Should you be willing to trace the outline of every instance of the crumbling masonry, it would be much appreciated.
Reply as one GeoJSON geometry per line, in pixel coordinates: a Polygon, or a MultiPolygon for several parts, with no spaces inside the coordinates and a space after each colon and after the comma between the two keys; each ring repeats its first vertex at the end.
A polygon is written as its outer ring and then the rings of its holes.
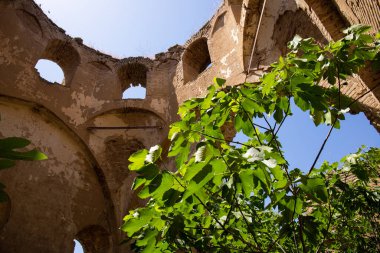
{"type": "MultiPolygon", "coordinates": [[[[19,162],[17,167],[0,172],[0,181],[5,184],[10,201],[0,204],[0,253],[73,253],[74,238],[82,242],[86,253],[112,253],[127,252],[120,244],[122,237],[119,228],[128,209],[136,207],[139,203],[130,190],[133,177],[126,168],[129,154],[143,147],[149,147],[156,144],[168,145],[166,138],[169,124],[175,120],[178,104],[190,97],[202,95],[215,76],[228,79],[228,84],[236,84],[244,80],[263,2],[258,0],[226,0],[208,23],[183,46],[174,46],[164,53],[157,54],[154,59],[139,57],[116,59],[88,47],[78,38],[72,38],[50,20],[32,0],[0,0],[0,136],[23,136],[48,155],[49,160],[41,162],[19,162]],[[65,84],[50,83],[40,77],[35,67],[38,59],[49,59],[61,67],[65,76],[65,84]],[[132,84],[140,84],[147,89],[146,99],[122,99],[122,92],[132,84]]],[[[253,58],[249,81],[255,81],[279,55],[286,52],[286,43],[296,34],[306,37],[312,36],[322,43],[342,37],[343,28],[355,23],[370,24],[376,30],[380,30],[380,0],[268,0],[253,58]]],[[[354,98],[380,85],[379,73],[373,73],[369,68],[348,81],[352,84],[344,87],[344,93],[354,98]]],[[[380,129],[380,87],[360,99],[361,107],[375,128],[380,129]]]]}

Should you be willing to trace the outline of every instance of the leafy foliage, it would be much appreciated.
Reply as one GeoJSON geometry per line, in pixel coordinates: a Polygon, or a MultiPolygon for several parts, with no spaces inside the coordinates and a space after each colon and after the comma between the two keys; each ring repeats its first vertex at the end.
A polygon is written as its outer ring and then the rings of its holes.
{"type": "MultiPolygon", "coordinates": [[[[48,159],[46,155],[40,152],[35,149],[26,151],[23,149],[30,144],[30,141],[26,139],[18,137],[9,137],[7,138],[0,139],[0,170],[6,169],[14,166],[16,160],[30,160],[28,161],[36,160],[43,160],[48,159]]],[[[5,186],[0,183],[0,202],[7,201],[8,197],[4,190],[5,186]]]]}
{"type": "Polygon", "coordinates": [[[325,163],[319,168],[315,168],[319,154],[310,168],[294,169],[289,167],[277,136],[285,120],[291,115],[292,105],[290,101],[294,99],[295,105],[310,114],[316,125],[324,124],[332,126],[328,136],[334,128],[339,128],[339,122],[344,119],[344,114],[355,102],[341,95],[340,91],[343,80],[355,73],[369,61],[378,64],[380,47],[378,39],[366,34],[369,28],[365,26],[354,26],[344,31],[345,38],[322,47],[312,39],[303,39],[297,36],[289,43],[290,53],[272,65],[271,71],[263,76],[259,83],[245,83],[233,87],[225,85],[225,80],[216,78],[213,85],[209,87],[207,97],[188,100],[179,109],[181,120],[171,125],[169,136],[171,146],[167,156],[175,158],[177,170],[173,172],[162,166],[166,157],[161,157],[161,148],[157,146],[147,150],[141,150],[130,157],[130,169],[138,173],[133,186],[133,190],[139,190],[139,198],[149,199],[146,206],[129,212],[121,229],[134,241],[134,249],[138,252],[175,252],[179,250],[190,252],[322,252],[330,250],[349,252],[376,252],[379,248],[379,218],[380,196],[379,188],[375,181],[379,176],[380,150],[373,148],[359,151],[342,159],[341,163],[325,163]],[[236,132],[243,132],[249,139],[244,143],[237,143],[226,138],[222,129],[225,125],[233,126],[236,132]],[[263,118],[268,125],[262,127],[256,123],[256,118],[263,118]],[[318,86],[322,82],[329,82],[329,89],[318,86]],[[272,115],[275,123],[271,125],[268,119],[272,115]]]}

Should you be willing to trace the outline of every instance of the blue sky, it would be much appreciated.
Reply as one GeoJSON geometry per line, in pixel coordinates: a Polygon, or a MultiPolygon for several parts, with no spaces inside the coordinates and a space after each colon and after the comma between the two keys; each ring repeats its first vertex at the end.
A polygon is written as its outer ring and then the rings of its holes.
{"type": "Polygon", "coordinates": [[[146,0],[142,1],[130,0],[64,0],[59,1],[55,0],[35,0],[36,3],[40,5],[45,12],[56,24],[65,29],[68,34],[74,37],[81,37],[86,45],[90,46],[118,58],[133,56],[154,56],[154,54],[165,51],[175,44],[182,44],[203,26],[206,21],[210,19],[220,4],[221,0],[146,0]]]}
{"type": "MultiPolygon", "coordinates": [[[[203,26],[206,21],[210,19],[220,4],[221,0],[147,0],[143,1],[129,0],[110,0],[106,1],[82,0],[35,0],[56,24],[66,30],[67,34],[73,37],[81,37],[86,45],[118,58],[133,56],[143,56],[152,57],[157,53],[165,51],[170,47],[176,44],[182,44],[203,26]]],[[[280,138],[283,143],[285,154],[293,168],[297,167],[306,170],[310,167],[328,131],[328,127],[315,127],[308,115],[295,110],[295,115],[286,122],[280,134],[280,138]]],[[[331,138],[327,144],[320,160],[338,161],[342,157],[350,152],[354,152],[362,145],[380,147],[380,137],[362,113],[358,115],[347,115],[347,120],[341,123],[341,130],[334,130],[331,138]]],[[[83,252],[81,248],[76,246],[75,253],[83,252]]]]}

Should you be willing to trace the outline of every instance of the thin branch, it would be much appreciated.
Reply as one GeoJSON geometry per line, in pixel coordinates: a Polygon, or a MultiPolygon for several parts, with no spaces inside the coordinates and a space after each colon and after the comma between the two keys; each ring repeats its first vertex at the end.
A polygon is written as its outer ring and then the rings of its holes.
{"type": "Polygon", "coordinates": [[[272,134],[272,141],[273,139],[275,140],[275,144],[278,151],[283,159],[285,159],[282,151],[279,146],[279,145],[278,141],[275,135],[274,129],[271,126],[269,122],[265,116],[264,114],[264,119],[266,122],[269,128],[269,130],[272,134]]]}
{"type": "Polygon", "coordinates": [[[331,204],[330,200],[328,205],[329,213],[329,219],[328,224],[326,230],[327,231],[323,234],[323,238],[316,251],[316,253],[318,253],[323,245],[329,233],[329,230],[331,225],[333,214],[334,216],[335,208],[332,212],[331,208],[331,204]]]}
{"type": "Polygon", "coordinates": [[[192,132],[198,133],[205,136],[212,138],[216,140],[220,140],[225,142],[226,143],[232,143],[237,144],[248,147],[253,147],[253,146],[231,140],[227,140],[222,138],[212,136],[200,131],[194,130],[189,130],[192,132]]]}
{"type": "Polygon", "coordinates": [[[339,65],[337,65],[338,79],[338,107],[340,111],[341,109],[341,83],[339,75],[340,74],[339,65]]]}
{"type": "MultiPolygon", "coordinates": [[[[252,235],[257,246],[261,253],[262,252],[263,252],[257,240],[256,235],[254,232],[255,231],[251,231],[250,226],[248,222],[248,221],[245,216],[242,212],[239,204],[236,202],[236,205],[238,208],[247,226],[248,231],[249,230],[252,235]]],[[[230,171],[232,174],[233,172],[231,168],[225,159],[224,156],[221,156],[226,165],[230,171]]],[[[236,200],[236,194],[237,190],[235,184],[234,186],[234,199],[236,200]]],[[[230,212],[232,209],[231,207],[231,209],[230,212]]],[[[227,218],[228,220],[228,217],[227,218]]]]}
{"type": "MultiPolygon", "coordinates": [[[[195,197],[200,203],[208,212],[211,216],[222,229],[227,233],[229,233],[229,230],[217,219],[213,213],[202,200],[198,197],[196,193],[194,195],[195,197]]],[[[253,245],[245,240],[240,234],[239,232],[238,235],[238,236],[242,242],[243,242],[250,247],[252,253],[256,253],[255,252],[253,249],[253,245]]],[[[173,177],[177,182],[179,185],[185,189],[186,189],[177,178],[173,176],[173,177]]],[[[232,233],[232,235],[235,235],[235,233],[232,233]]]]}
{"type": "MultiPolygon", "coordinates": [[[[317,155],[314,161],[307,174],[307,178],[308,177],[314,168],[317,162],[318,161],[321,154],[324,149],[325,146],[328,140],[329,139],[332,132],[338,119],[337,115],[334,120],[326,137],[322,145],[319,150],[317,155]]],[[[340,86],[341,88],[341,83],[339,69],[337,74],[338,78],[339,91],[338,95],[339,103],[339,110],[340,108],[340,103],[341,91],[340,86]]]]}
{"type": "Polygon", "coordinates": [[[302,216],[299,216],[299,235],[303,251],[303,252],[307,252],[307,250],[303,236],[303,225],[302,216]]]}
{"type": "Polygon", "coordinates": [[[328,133],[322,145],[321,146],[315,159],[306,176],[308,177],[314,168],[317,162],[318,161],[321,154],[324,149],[325,146],[328,140],[329,139],[332,132],[337,121],[337,118],[335,118],[333,124],[332,124],[328,133]]]}
{"type": "MultiPolygon", "coordinates": [[[[283,159],[286,160],[284,155],[281,149],[280,149],[278,141],[276,135],[274,131],[274,128],[272,128],[269,122],[264,115],[264,120],[265,120],[267,124],[270,129],[271,134],[272,132],[272,137],[271,141],[275,140],[275,144],[278,151],[283,159]]],[[[289,173],[287,166],[282,166],[286,174],[289,181],[293,181],[292,180],[289,173]]],[[[293,194],[294,194],[294,188],[292,184],[290,189],[293,194]]],[[[284,122],[282,121],[280,126],[280,128],[282,124],[284,122]]],[[[289,110],[289,107],[288,108],[289,110]]]]}
{"type": "MultiPolygon", "coordinates": [[[[253,121],[252,123],[253,125],[263,129],[267,131],[270,131],[270,129],[263,126],[255,123],[253,121]]],[[[240,89],[237,89],[237,90],[241,95],[243,97],[252,101],[256,103],[256,101],[248,97],[243,93],[242,93],[240,89]]],[[[241,105],[240,102],[239,105],[241,105]]]]}
{"type": "Polygon", "coordinates": [[[293,209],[291,221],[292,221],[293,229],[292,228],[293,237],[296,249],[297,249],[297,253],[299,253],[299,250],[298,245],[296,240],[295,229],[297,229],[293,226],[295,226],[294,214],[295,216],[295,210],[297,205],[297,201],[298,191],[296,191],[294,203],[294,209],[293,209]]]}
{"type": "Polygon", "coordinates": [[[377,85],[373,87],[369,90],[361,95],[350,103],[347,107],[349,107],[356,103],[357,102],[362,98],[371,92],[380,87],[380,83],[378,84],[377,85]]]}
{"type": "Polygon", "coordinates": [[[237,206],[241,215],[242,215],[243,219],[246,224],[248,230],[249,230],[253,237],[255,242],[257,245],[257,246],[261,252],[263,252],[257,240],[257,238],[255,232],[251,230],[250,224],[249,223],[247,219],[243,213],[239,204],[237,206]]]}
{"type": "Polygon", "coordinates": [[[239,101],[235,98],[233,99],[238,103],[240,108],[242,108],[242,109],[248,118],[248,119],[250,122],[254,130],[254,132],[261,146],[262,144],[262,143],[256,129],[255,125],[252,120],[251,117],[239,101]]]}
{"type": "MultiPolygon", "coordinates": [[[[236,192],[237,190],[235,186],[234,189],[235,187],[234,192],[234,199],[232,201],[230,209],[227,215],[226,220],[224,223],[225,226],[229,221],[230,220],[229,218],[231,214],[235,204],[236,198],[236,192]]],[[[223,159],[224,161],[224,158],[223,159]]]]}
{"type": "MultiPolygon", "coordinates": [[[[268,145],[270,145],[273,140],[277,137],[279,131],[283,125],[283,124],[288,116],[290,115],[288,114],[290,109],[290,99],[288,96],[288,105],[287,112],[286,110],[285,116],[280,123],[279,126],[275,132],[274,136],[272,136],[272,138],[268,145]]],[[[277,125],[275,125],[274,130],[276,126],[277,125]]]]}

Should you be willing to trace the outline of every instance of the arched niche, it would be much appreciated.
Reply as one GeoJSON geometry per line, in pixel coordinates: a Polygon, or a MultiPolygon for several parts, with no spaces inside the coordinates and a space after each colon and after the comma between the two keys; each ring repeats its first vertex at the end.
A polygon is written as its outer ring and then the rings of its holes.
{"type": "Polygon", "coordinates": [[[241,15],[243,0],[227,0],[228,4],[230,7],[235,19],[236,23],[238,23],[239,25],[240,21],[241,15]]]}
{"type": "Polygon", "coordinates": [[[303,10],[300,9],[296,11],[286,11],[278,18],[274,28],[273,36],[272,37],[274,41],[276,46],[281,51],[281,55],[285,55],[287,52],[287,48],[288,42],[292,40],[296,34],[304,38],[313,38],[322,44],[327,44],[328,42],[321,31],[311,19],[309,15],[303,10]]]}
{"type": "Polygon", "coordinates": [[[187,83],[196,79],[203,71],[207,69],[210,64],[212,63],[209,51],[207,42],[207,38],[202,37],[202,38],[197,39],[193,42],[186,48],[182,58],[184,83],[187,83]]]}
{"type": "Polygon", "coordinates": [[[214,24],[214,25],[213,29],[212,34],[216,33],[218,30],[222,29],[225,24],[226,12],[227,14],[226,10],[225,12],[221,13],[217,18],[214,24]]]}
{"type": "Polygon", "coordinates": [[[79,54],[69,41],[65,41],[57,39],[52,39],[47,45],[43,53],[39,59],[44,59],[49,60],[55,63],[60,66],[64,73],[64,81],[62,84],[66,86],[70,86],[77,69],[80,64],[81,59],[79,54]]]}
{"type": "Polygon", "coordinates": [[[113,182],[112,187],[118,189],[126,178],[132,173],[128,170],[129,156],[136,150],[144,147],[148,148],[164,141],[167,133],[165,121],[156,113],[148,110],[136,108],[117,109],[105,112],[93,118],[88,122],[89,143],[98,143],[94,147],[94,152],[99,161],[108,172],[108,179],[113,182]]]}

